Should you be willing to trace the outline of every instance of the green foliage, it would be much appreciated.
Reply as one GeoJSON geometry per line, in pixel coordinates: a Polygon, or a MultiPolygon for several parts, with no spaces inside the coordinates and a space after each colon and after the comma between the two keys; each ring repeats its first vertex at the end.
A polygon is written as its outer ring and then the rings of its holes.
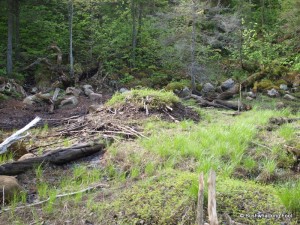
{"type": "Polygon", "coordinates": [[[300,200],[299,202],[300,196],[300,181],[298,181],[294,183],[291,183],[283,187],[278,190],[278,195],[282,202],[284,204],[287,209],[293,213],[298,214],[300,213],[300,200]]]}

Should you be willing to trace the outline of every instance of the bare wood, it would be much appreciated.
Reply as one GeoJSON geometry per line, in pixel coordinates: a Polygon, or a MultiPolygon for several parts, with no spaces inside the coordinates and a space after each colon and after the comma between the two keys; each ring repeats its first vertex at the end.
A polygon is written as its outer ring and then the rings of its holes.
{"type": "MultiPolygon", "coordinates": [[[[62,194],[56,196],[56,199],[61,198],[68,196],[72,196],[81,193],[89,192],[90,191],[101,188],[107,188],[110,186],[106,184],[96,184],[95,186],[89,187],[85,189],[75,192],[68,193],[62,194]]],[[[45,203],[49,201],[50,199],[50,197],[45,200],[30,204],[22,206],[10,208],[5,208],[0,211],[0,214],[7,211],[21,209],[29,207],[37,206],[45,203]]]]}
{"type": "Polygon", "coordinates": [[[211,170],[210,171],[208,182],[208,213],[210,225],[217,225],[219,224],[218,221],[216,207],[216,190],[215,192],[216,184],[216,175],[215,171],[211,170]]]}
{"type": "Polygon", "coordinates": [[[35,119],[31,121],[31,122],[21,129],[16,132],[6,139],[0,144],[0,154],[7,152],[7,148],[12,144],[21,139],[27,136],[28,135],[21,136],[24,132],[28,130],[32,127],[36,125],[41,119],[42,118],[36,117],[35,119]]]}
{"type": "Polygon", "coordinates": [[[196,221],[196,225],[204,225],[204,211],[203,207],[204,203],[204,175],[202,171],[199,177],[199,184],[198,197],[197,210],[196,221]]]}
{"type": "Polygon", "coordinates": [[[49,113],[53,113],[55,106],[55,104],[57,100],[58,95],[60,91],[60,88],[56,88],[53,95],[51,102],[50,108],[49,109],[49,113]]]}
{"type": "Polygon", "coordinates": [[[21,161],[4,164],[0,166],[0,175],[15,175],[23,173],[27,170],[32,169],[36,165],[43,165],[48,163],[52,164],[59,165],[84,157],[91,155],[97,152],[101,151],[105,148],[105,144],[86,144],[76,145],[69,148],[66,148],[55,150],[50,151],[39,157],[31,158],[21,161]]]}

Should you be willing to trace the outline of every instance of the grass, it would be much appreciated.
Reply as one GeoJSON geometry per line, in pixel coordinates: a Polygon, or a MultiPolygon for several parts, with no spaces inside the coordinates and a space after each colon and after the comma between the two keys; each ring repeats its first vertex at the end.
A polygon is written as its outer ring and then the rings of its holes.
{"type": "Polygon", "coordinates": [[[179,102],[179,98],[172,92],[168,91],[147,89],[139,89],[137,90],[133,89],[129,92],[121,93],[116,93],[106,104],[107,106],[114,107],[120,107],[120,106],[125,104],[126,103],[131,103],[137,106],[138,107],[143,107],[144,101],[147,101],[149,109],[157,109],[164,108],[167,106],[171,106],[174,104],[179,102]]]}
{"type": "MultiPolygon", "coordinates": [[[[270,106],[263,105],[264,109],[259,105],[249,112],[244,112],[236,117],[224,115],[223,111],[199,109],[202,119],[198,124],[188,120],[177,123],[170,123],[151,118],[144,123],[144,133],[148,138],[143,138],[132,141],[125,140],[117,142],[108,147],[99,167],[93,168],[86,164],[74,164],[56,177],[54,182],[47,179],[47,173],[39,167],[35,169],[37,180],[37,192],[40,200],[51,198],[41,209],[31,208],[24,211],[2,215],[1,220],[13,224],[26,224],[30,221],[62,224],[68,221],[73,224],[82,224],[82,218],[95,224],[193,224],[195,220],[195,212],[198,190],[198,178],[199,172],[204,172],[206,182],[208,170],[213,169],[217,171],[217,207],[220,223],[224,222],[221,214],[227,213],[236,221],[246,224],[276,224],[282,222],[290,224],[297,224],[298,216],[290,220],[258,219],[241,217],[242,214],[254,214],[258,212],[275,214],[282,213],[299,213],[300,178],[292,175],[288,184],[286,180],[275,180],[279,171],[289,171],[294,159],[283,150],[283,145],[297,140],[294,123],[283,125],[270,132],[263,128],[267,126],[270,117],[296,117],[288,109],[275,111],[268,108],[273,106],[275,102],[270,106]],[[56,195],[80,190],[99,182],[108,182],[111,187],[106,190],[95,191],[61,199],[56,199],[56,195]]],[[[162,92],[151,95],[153,90],[138,90],[138,95],[134,90],[129,94],[116,94],[108,105],[116,107],[128,102],[139,106],[146,96],[154,99],[161,95],[167,100],[163,103],[169,105],[173,98],[162,92]]],[[[66,146],[71,143],[66,138],[62,144],[66,146]]],[[[162,107],[153,101],[153,107],[162,107]]],[[[188,105],[193,106],[192,100],[188,105]]],[[[207,191],[204,198],[207,199],[207,191]]]]}

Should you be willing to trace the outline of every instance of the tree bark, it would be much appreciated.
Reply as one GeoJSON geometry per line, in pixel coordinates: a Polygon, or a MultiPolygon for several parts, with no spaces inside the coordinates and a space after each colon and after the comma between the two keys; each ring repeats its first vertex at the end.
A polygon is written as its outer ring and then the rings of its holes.
{"type": "Polygon", "coordinates": [[[210,225],[216,225],[220,224],[218,222],[216,206],[216,190],[215,192],[216,186],[216,175],[215,171],[211,170],[209,175],[208,184],[208,213],[210,225]]]}
{"type": "Polygon", "coordinates": [[[131,0],[131,7],[132,23],[132,66],[134,69],[136,62],[136,50],[137,40],[137,36],[136,19],[136,7],[135,0],[131,0]]]}
{"type": "Polygon", "coordinates": [[[8,163],[0,166],[0,175],[15,175],[20,174],[32,168],[37,165],[44,165],[48,163],[52,164],[59,165],[84,157],[91,155],[104,149],[106,145],[102,144],[93,144],[95,145],[87,144],[81,144],[83,145],[73,146],[69,148],[54,150],[47,153],[42,156],[28,159],[11,163],[8,163]]]}
{"type": "Polygon", "coordinates": [[[69,0],[69,32],[70,50],[69,54],[70,66],[70,77],[73,78],[74,78],[74,66],[73,49],[73,17],[73,0],[69,0]]]}
{"type": "Polygon", "coordinates": [[[14,14],[13,12],[14,0],[7,0],[8,6],[8,30],[7,49],[7,66],[6,71],[8,76],[11,76],[13,71],[13,33],[14,14]]]}
{"type": "Polygon", "coordinates": [[[204,208],[203,210],[204,202],[204,176],[203,172],[202,172],[199,177],[199,182],[198,199],[197,210],[196,221],[196,225],[204,225],[204,208]]]}
{"type": "Polygon", "coordinates": [[[196,88],[195,75],[196,77],[195,73],[196,55],[195,51],[196,39],[196,0],[192,0],[192,13],[193,17],[192,26],[192,35],[191,52],[191,76],[191,86],[193,92],[196,88]]]}

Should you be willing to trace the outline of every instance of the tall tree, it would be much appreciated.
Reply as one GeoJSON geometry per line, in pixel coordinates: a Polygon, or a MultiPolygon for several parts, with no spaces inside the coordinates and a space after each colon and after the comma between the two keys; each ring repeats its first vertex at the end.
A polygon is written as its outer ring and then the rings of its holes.
{"type": "Polygon", "coordinates": [[[8,30],[7,49],[7,65],[6,69],[7,75],[11,75],[13,71],[13,33],[14,14],[13,11],[15,10],[13,9],[14,3],[15,0],[7,0],[8,6],[8,30]]]}
{"type": "Polygon", "coordinates": [[[191,68],[190,72],[191,80],[191,86],[193,91],[195,91],[196,87],[195,76],[196,76],[195,72],[196,56],[195,48],[196,44],[196,10],[197,0],[192,0],[192,34],[191,51],[191,68]]]}
{"type": "Polygon", "coordinates": [[[69,10],[69,42],[70,42],[69,45],[70,49],[69,51],[70,69],[70,75],[73,79],[74,75],[74,66],[73,49],[73,0],[69,0],[68,6],[69,10]]]}

